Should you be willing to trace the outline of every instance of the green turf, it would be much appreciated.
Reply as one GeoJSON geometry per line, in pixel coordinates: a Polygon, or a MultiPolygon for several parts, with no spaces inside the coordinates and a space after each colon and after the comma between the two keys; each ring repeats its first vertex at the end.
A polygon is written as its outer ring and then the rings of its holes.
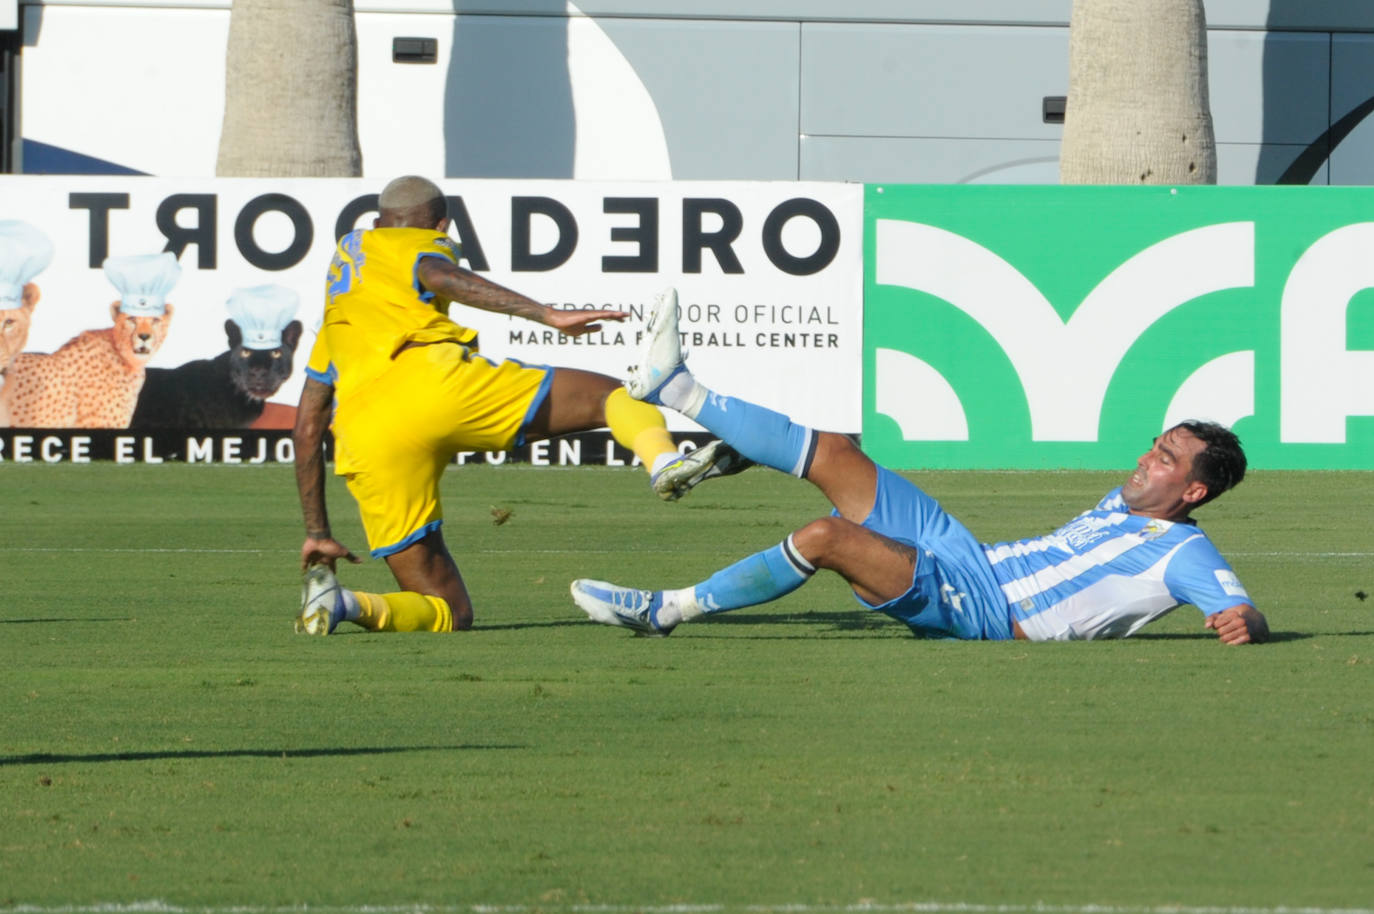
{"type": "MultiPolygon", "coordinates": [[[[1149,909],[1173,906],[1370,908],[1374,901],[1374,614],[1374,480],[1367,474],[1254,473],[1241,488],[1199,514],[1275,628],[1274,644],[1238,649],[1219,646],[1185,607],[1131,641],[1066,644],[919,642],[884,617],[862,613],[838,581],[823,576],[781,602],[680,629],[671,639],[641,639],[585,621],[566,594],[570,578],[588,575],[648,586],[686,586],[733,558],[769,546],[826,506],[806,484],[763,470],[720,481],[673,506],[656,502],[634,470],[469,467],[446,476],[447,532],[477,601],[477,630],[459,635],[293,635],[300,526],[289,467],[22,465],[0,463],[0,702],[0,911],[50,911],[97,905],[230,909],[412,907],[540,911],[921,909],[934,905],[1149,909]],[[514,512],[505,525],[492,524],[492,508],[514,512]]],[[[938,473],[918,477],[985,540],[1027,535],[1056,527],[1118,481],[1111,473],[938,473]]],[[[331,489],[337,532],[353,546],[364,546],[350,500],[331,489]]],[[[384,564],[373,561],[343,574],[358,589],[391,589],[384,564]]]]}

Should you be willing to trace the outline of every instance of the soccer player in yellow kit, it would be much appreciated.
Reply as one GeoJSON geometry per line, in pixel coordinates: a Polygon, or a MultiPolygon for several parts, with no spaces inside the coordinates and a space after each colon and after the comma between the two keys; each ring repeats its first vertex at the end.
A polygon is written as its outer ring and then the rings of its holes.
{"type": "Polygon", "coordinates": [[[297,482],[306,529],[301,558],[305,581],[297,632],[328,635],[344,619],[377,631],[446,631],[470,629],[473,613],[470,597],[441,533],[440,476],[460,450],[502,450],[528,441],[605,426],[650,469],[652,488],[666,499],[676,498],[707,477],[739,471],[749,464],[718,441],[684,456],[679,455],[658,409],[630,397],[617,379],[588,371],[489,360],[477,353],[477,333],[447,317],[449,302],[531,319],[574,337],[598,329],[601,321],[621,321],[628,315],[614,310],[558,311],[459,267],[460,248],[448,235],[447,203],[440,188],[423,177],[409,176],[394,180],[380,193],[375,228],[345,234],[330,266],[323,324],[308,363],[293,434],[297,482]],[[361,561],[332,535],[325,504],[323,438],[332,416],[336,473],[343,476],[358,505],[373,557],[384,557],[402,591],[375,595],[341,588],[334,573],[336,560],[361,561]]]}

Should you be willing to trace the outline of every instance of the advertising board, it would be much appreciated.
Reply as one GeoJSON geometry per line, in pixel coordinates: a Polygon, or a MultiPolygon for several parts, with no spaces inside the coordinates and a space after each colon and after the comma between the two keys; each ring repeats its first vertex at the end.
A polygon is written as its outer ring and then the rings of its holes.
{"type": "MultiPolygon", "coordinates": [[[[649,305],[667,284],[679,288],[682,332],[695,369],[710,385],[741,392],[814,425],[850,432],[859,431],[862,187],[855,185],[778,182],[601,182],[489,180],[445,182],[457,237],[469,267],[495,281],[561,308],[613,307],[628,317],[585,337],[570,338],[528,321],[454,305],[450,316],[479,331],[483,355],[586,369],[620,377],[637,353],[649,305]]],[[[31,284],[38,300],[27,312],[11,301],[6,315],[27,325],[22,352],[50,354],[85,331],[110,329],[114,304],[124,299],[110,262],[162,253],[175,262],[164,282],[165,315],[139,398],[148,396],[156,373],[222,357],[246,331],[240,301],[248,291],[271,287],[267,334],[282,341],[275,389],[263,399],[260,415],[220,420],[202,413],[168,424],[185,431],[289,427],[323,306],[324,277],[338,235],[372,223],[377,182],[348,179],[284,180],[115,177],[0,177],[0,223],[23,223],[23,240],[0,249],[0,278],[16,290],[31,284]],[[25,251],[47,244],[49,257],[23,261],[25,251]]],[[[71,421],[9,422],[13,426],[144,429],[131,400],[127,410],[105,409],[128,390],[107,390],[98,376],[59,377],[47,369],[36,375],[22,355],[6,381],[18,397],[17,374],[39,379],[28,388],[67,383],[82,400],[100,400],[102,422],[71,421]]],[[[674,431],[695,431],[694,424],[675,415],[668,418],[674,431]]],[[[201,442],[171,451],[205,453],[201,442]]],[[[138,438],[130,453],[143,455],[148,445],[138,438]]]]}
{"type": "Polygon", "coordinates": [[[1006,187],[869,185],[866,192],[864,445],[879,461],[898,467],[1118,467],[1131,464],[1160,430],[1183,418],[1209,419],[1235,427],[1256,467],[1326,469],[1374,468],[1374,200],[1372,188],[1224,187],[1006,187]]]}

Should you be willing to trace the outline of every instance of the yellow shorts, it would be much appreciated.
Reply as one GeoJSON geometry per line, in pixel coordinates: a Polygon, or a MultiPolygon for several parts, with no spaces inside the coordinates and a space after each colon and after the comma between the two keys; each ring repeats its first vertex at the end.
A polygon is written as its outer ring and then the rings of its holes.
{"type": "Polygon", "coordinates": [[[373,557],[382,557],[400,551],[438,527],[443,517],[438,484],[444,471],[458,451],[498,451],[523,443],[523,428],[544,401],[554,374],[548,366],[528,366],[513,360],[495,363],[457,343],[439,343],[401,351],[385,374],[337,407],[333,427],[335,439],[335,473],[343,476],[358,505],[373,557]]]}

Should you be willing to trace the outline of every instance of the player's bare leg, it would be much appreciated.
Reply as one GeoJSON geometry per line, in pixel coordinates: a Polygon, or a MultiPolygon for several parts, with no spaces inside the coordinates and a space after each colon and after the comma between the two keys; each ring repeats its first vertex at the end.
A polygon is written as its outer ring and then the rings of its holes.
{"type": "Polygon", "coordinates": [[[791,540],[798,553],[815,568],[832,570],[844,578],[859,597],[871,605],[879,605],[901,597],[911,586],[918,556],[915,548],[877,533],[846,517],[827,516],[813,521],[792,534],[791,540]]]}
{"type": "MultiPolygon", "coordinates": [[[[599,428],[606,426],[606,401],[613,391],[621,388],[621,383],[608,376],[579,369],[553,368],[553,376],[548,394],[526,428],[526,435],[531,438],[545,438],[599,428]]],[[[654,418],[648,419],[647,423],[665,427],[660,412],[653,410],[654,418]]]]}
{"type": "Polygon", "coordinates": [[[385,558],[403,593],[383,595],[391,618],[379,625],[379,630],[413,631],[418,630],[441,631],[470,629],[473,621],[473,608],[465,583],[440,531],[436,529],[409,547],[385,558]],[[412,596],[425,598],[436,598],[445,604],[441,607],[433,605],[433,599],[417,602],[412,596]]]}
{"type": "Polygon", "coordinates": [[[829,432],[818,432],[815,451],[805,477],[823,492],[842,517],[856,524],[863,522],[872,510],[876,496],[878,475],[876,465],[845,435],[829,432]]]}

